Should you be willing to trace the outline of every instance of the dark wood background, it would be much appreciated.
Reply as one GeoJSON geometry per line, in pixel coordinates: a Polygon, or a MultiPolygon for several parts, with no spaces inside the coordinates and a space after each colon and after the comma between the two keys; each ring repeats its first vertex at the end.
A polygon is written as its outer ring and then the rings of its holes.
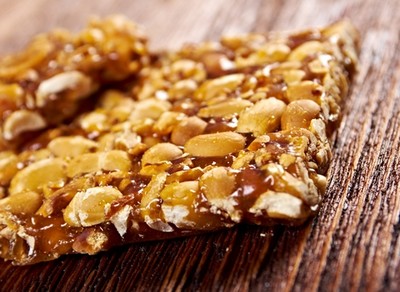
{"type": "Polygon", "coordinates": [[[400,0],[311,0],[307,1],[295,0],[246,1],[198,0],[194,1],[176,0],[117,1],[27,0],[20,1],[0,0],[0,55],[20,49],[34,34],[59,26],[78,31],[90,15],[105,15],[113,13],[123,13],[144,26],[150,38],[152,49],[179,47],[183,42],[217,38],[224,33],[264,32],[270,30],[294,29],[326,24],[344,17],[351,19],[360,30],[362,38],[360,69],[346,103],[343,119],[334,142],[334,159],[330,169],[330,184],[319,215],[310,223],[300,228],[265,228],[241,226],[227,231],[181,239],[132,245],[95,256],[68,256],[52,262],[17,268],[0,260],[0,290],[10,291],[62,290],[66,291],[85,290],[139,290],[162,290],[289,291],[400,291],[400,285],[400,93],[400,12],[400,0]]]}

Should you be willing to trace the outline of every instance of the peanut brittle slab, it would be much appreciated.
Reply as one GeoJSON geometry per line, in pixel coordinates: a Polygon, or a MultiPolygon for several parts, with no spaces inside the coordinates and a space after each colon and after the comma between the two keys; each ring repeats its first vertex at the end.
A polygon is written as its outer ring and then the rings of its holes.
{"type": "Polygon", "coordinates": [[[328,137],[340,115],[340,108],[357,64],[358,34],[349,22],[340,22],[321,29],[312,29],[295,33],[252,34],[234,37],[223,37],[220,42],[188,45],[178,51],[152,54],[150,63],[131,73],[136,79],[128,89],[116,87],[98,91],[95,109],[79,114],[72,121],[47,130],[26,143],[17,151],[11,149],[0,152],[0,183],[3,197],[0,201],[0,256],[17,264],[30,264],[54,259],[64,254],[77,253],[93,254],[122,244],[168,238],[227,228],[242,223],[264,225],[279,224],[300,225],[317,211],[326,187],[326,172],[332,155],[328,137]]]}

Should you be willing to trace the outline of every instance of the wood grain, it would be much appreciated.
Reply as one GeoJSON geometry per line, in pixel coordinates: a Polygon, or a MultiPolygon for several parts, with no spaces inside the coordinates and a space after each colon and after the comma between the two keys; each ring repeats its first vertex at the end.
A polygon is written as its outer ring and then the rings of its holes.
{"type": "Polygon", "coordinates": [[[96,256],[70,256],[51,262],[25,267],[15,267],[7,263],[0,262],[0,291],[12,291],[60,290],[65,291],[190,290],[263,291],[400,291],[400,108],[400,18],[398,1],[359,0],[261,1],[185,0],[111,1],[28,0],[20,1],[0,0],[0,54],[18,50],[35,34],[57,26],[75,30],[83,26],[89,16],[123,13],[144,26],[150,36],[152,49],[179,47],[182,43],[218,38],[221,34],[293,29],[326,24],[345,17],[351,19],[360,30],[362,37],[360,68],[345,104],[343,118],[334,140],[334,159],[329,171],[330,182],[319,216],[301,228],[265,228],[242,226],[230,230],[187,238],[127,246],[96,256]]]}

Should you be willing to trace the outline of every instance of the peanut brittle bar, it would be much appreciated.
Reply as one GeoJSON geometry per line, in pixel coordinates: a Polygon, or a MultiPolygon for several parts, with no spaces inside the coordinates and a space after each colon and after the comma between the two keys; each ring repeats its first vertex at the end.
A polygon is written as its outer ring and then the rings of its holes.
{"type": "Polygon", "coordinates": [[[95,109],[79,115],[70,123],[47,130],[24,145],[20,152],[6,151],[0,152],[0,182],[2,198],[0,202],[0,256],[17,264],[30,264],[54,259],[64,254],[79,253],[93,254],[122,244],[168,238],[227,228],[239,223],[264,225],[277,224],[301,224],[317,211],[326,187],[326,173],[331,157],[331,150],[327,133],[339,118],[341,101],[346,96],[351,76],[357,64],[358,34],[349,22],[340,22],[322,29],[313,29],[295,33],[225,37],[219,42],[185,46],[180,51],[160,53],[152,58],[152,63],[138,71],[136,81],[129,90],[114,88],[100,92],[95,109]]]}
{"type": "Polygon", "coordinates": [[[50,33],[37,36],[24,51],[4,58],[0,60],[0,150],[4,150],[18,147],[26,138],[27,133],[41,130],[50,126],[58,125],[67,119],[75,115],[83,101],[96,91],[101,86],[123,80],[138,72],[147,61],[147,52],[146,39],[138,27],[121,16],[114,16],[104,19],[92,19],[88,26],[81,33],[73,34],[64,30],[56,30],[50,33]]]}

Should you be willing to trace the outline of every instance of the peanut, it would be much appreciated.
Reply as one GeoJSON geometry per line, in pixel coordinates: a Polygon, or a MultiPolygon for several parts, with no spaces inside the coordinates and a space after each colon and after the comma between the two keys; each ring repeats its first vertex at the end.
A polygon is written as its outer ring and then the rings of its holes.
{"type": "Polygon", "coordinates": [[[310,125],[312,119],[316,118],[319,114],[321,109],[318,104],[311,100],[303,99],[305,100],[297,100],[292,102],[288,105],[281,118],[281,126],[283,130],[289,130],[299,128],[308,128],[310,125]]]}
{"type": "Polygon", "coordinates": [[[199,100],[208,100],[212,98],[232,92],[244,81],[245,75],[243,74],[231,74],[211,80],[204,82],[198,89],[195,93],[195,98],[199,100]]]}
{"type": "Polygon", "coordinates": [[[92,226],[106,221],[106,217],[105,216],[106,206],[115,200],[123,196],[121,192],[115,188],[110,186],[105,186],[103,187],[93,187],[81,192],[76,193],[76,194],[65,210],[63,216],[66,223],[71,226],[78,227],[82,226],[85,227],[92,226]]]}
{"type": "Polygon", "coordinates": [[[260,196],[256,201],[254,205],[250,208],[249,212],[258,215],[262,215],[262,211],[266,211],[267,215],[272,218],[277,219],[285,219],[290,220],[308,218],[309,212],[302,201],[298,198],[286,193],[280,192],[268,191],[260,195],[260,196]]]}
{"type": "Polygon", "coordinates": [[[179,145],[183,145],[191,138],[195,136],[199,135],[203,133],[208,123],[199,118],[195,116],[192,117],[189,117],[184,119],[178,124],[175,126],[171,134],[171,141],[175,144],[179,145]]]}
{"type": "Polygon", "coordinates": [[[182,151],[179,147],[171,143],[160,143],[155,145],[150,148],[143,154],[142,161],[142,165],[144,166],[150,164],[158,164],[166,161],[170,161],[181,156],[183,152],[182,151]]]}
{"type": "Polygon", "coordinates": [[[282,101],[275,98],[269,98],[262,100],[258,101],[255,105],[245,110],[241,113],[239,118],[237,127],[237,131],[242,133],[246,133],[250,132],[254,134],[254,136],[259,136],[273,131],[279,128],[280,124],[281,117],[284,112],[286,108],[286,104],[282,101]]]}
{"type": "Polygon", "coordinates": [[[55,156],[62,157],[75,157],[85,153],[90,152],[98,148],[98,143],[80,136],[73,136],[71,137],[58,137],[53,140],[48,144],[48,148],[55,156]]]}
{"type": "Polygon", "coordinates": [[[66,162],[59,158],[48,158],[33,163],[23,169],[16,174],[11,181],[9,190],[10,196],[25,191],[38,191],[49,183],[55,183],[66,180],[66,175],[65,171],[66,167],[66,162]]]}
{"type": "Polygon", "coordinates": [[[63,93],[67,93],[66,99],[74,100],[86,97],[88,95],[97,87],[92,84],[91,79],[82,73],[78,71],[71,71],[69,72],[64,72],[54,76],[42,82],[39,86],[36,92],[36,104],[39,108],[45,106],[47,102],[53,98],[55,94],[63,93]]]}
{"type": "Polygon", "coordinates": [[[205,118],[214,117],[222,117],[229,118],[233,116],[237,115],[244,109],[249,107],[253,105],[253,103],[247,100],[239,99],[234,99],[225,101],[212,105],[211,105],[201,109],[198,113],[198,116],[205,118]]]}
{"type": "MultiPolygon", "coordinates": [[[[226,211],[230,216],[233,221],[239,222],[241,218],[240,212],[234,208],[237,204],[231,196],[235,188],[235,175],[229,172],[227,168],[221,167],[217,167],[210,170],[203,175],[200,179],[200,187],[206,197],[210,203],[212,205],[219,209],[226,211]]],[[[217,210],[214,212],[218,212],[217,210]]]]}
{"type": "Polygon", "coordinates": [[[294,49],[290,54],[288,58],[289,61],[301,61],[305,59],[308,56],[312,55],[316,53],[324,52],[325,49],[322,43],[318,41],[308,41],[310,42],[306,42],[303,44],[294,49]]]}
{"type": "Polygon", "coordinates": [[[322,86],[312,81],[306,80],[308,81],[303,81],[299,83],[289,84],[286,94],[288,99],[290,102],[301,99],[308,99],[312,100],[317,103],[320,104],[320,97],[322,94],[324,90],[322,86]]]}
{"type": "Polygon", "coordinates": [[[245,147],[245,138],[241,135],[237,133],[233,132],[218,132],[220,133],[205,134],[194,137],[187,141],[184,147],[186,153],[194,156],[207,157],[219,156],[219,157],[227,155],[231,153],[237,152],[241,150],[245,147]]]}
{"type": "Polygon", "coordinates": [[[35,112],[27,110],[19,110],[12,113],[5,121],[3,127],[3,137],[7,140],[11,140],[15,138],[21,134],[25,132],[34,131],[42,129],[46,127],[46,122],[42,116],[35,112]]]}
{"type": "Polygon", "coordinates": [[[0,152],[0,185],[4,186],[9,184],[14,175],[18,172],[18,168],[17,166],[18,162],[18,158],[16,154],[15,154],[10,151],[3,151],[5,152],[0,152]]]}
{"type": "Polygon", "coordinates": [[[42,197],[37,192],[29,191],[24,191],[26,192],[17,193],[0,200],[0,211],[6,211],[10,212],[14,214],[34,214],[38,210],[42,203],[42,197]]]}
{"type": "Polygon", "coordinates": [[[117,170],[125,172],[129,170],[131,166],[131,162],[129,156],[126,152],[119,150],[110,150],[112,151],[104,152],[88,153],[78,156],[71,160],[66,170],[68,177],[74,177],[74,176],[86,173],[90,173],[103,170],[110,171],[115,171],[117,170]]]}

